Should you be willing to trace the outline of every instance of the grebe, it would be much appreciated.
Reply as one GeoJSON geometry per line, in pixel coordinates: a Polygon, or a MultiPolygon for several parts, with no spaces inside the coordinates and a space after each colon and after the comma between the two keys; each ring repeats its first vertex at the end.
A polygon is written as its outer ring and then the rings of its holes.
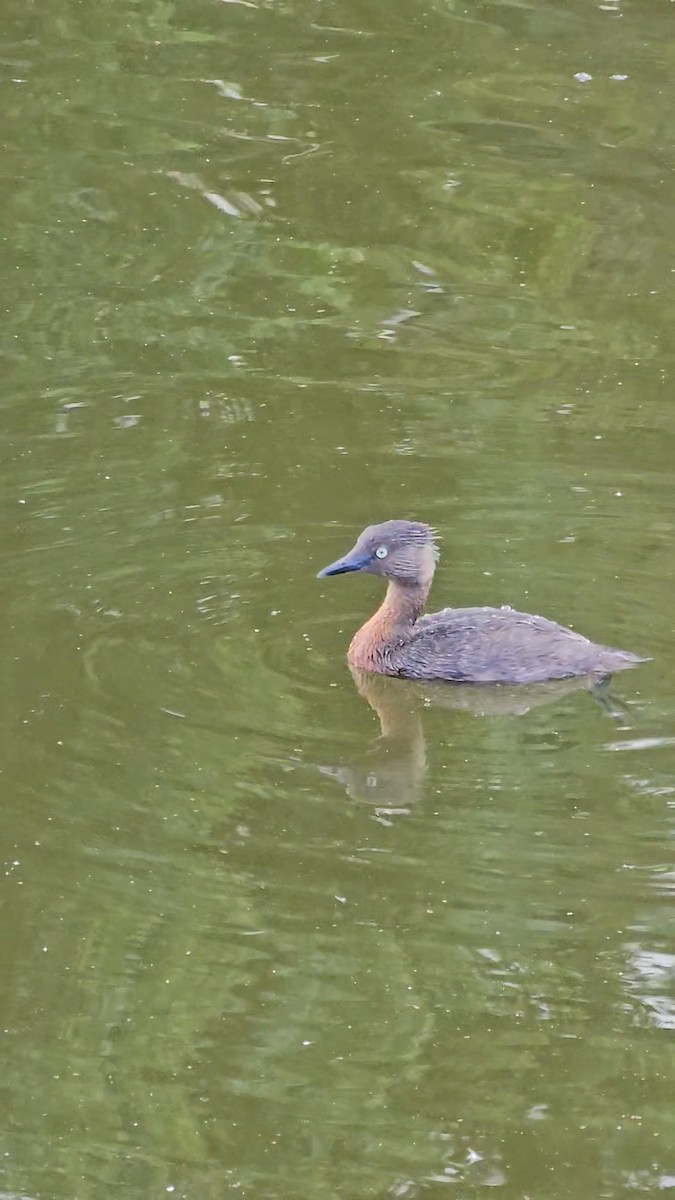
{"type": "Polygon", "coordinates": [[[380,608],[355,635],[348,650],[348,662],[354,670],[415,679],[492,683],[530,683],[589,675],[598,678],[647,660],[634,654],[596,644],[569,629],[543,617],[519,612],[508,607],[447,608],[434,614],[421,615],[429,593],[438,557],[433,531],[427,524],[403,520],[391,520],[365,528],[350,553],[320,571],[318,578],[362,570],[388,580],[387,594],[380,608]]]}

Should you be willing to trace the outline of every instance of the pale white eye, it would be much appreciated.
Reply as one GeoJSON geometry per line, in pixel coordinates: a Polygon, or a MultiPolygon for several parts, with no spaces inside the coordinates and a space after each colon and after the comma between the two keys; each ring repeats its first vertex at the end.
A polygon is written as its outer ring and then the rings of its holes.
{"type": "Polygon", "coordinates": [[[375,554],[378,559],[383,559],[387,557],[388,551],[386,546],[382,545],[376,549],[375,554]]]}

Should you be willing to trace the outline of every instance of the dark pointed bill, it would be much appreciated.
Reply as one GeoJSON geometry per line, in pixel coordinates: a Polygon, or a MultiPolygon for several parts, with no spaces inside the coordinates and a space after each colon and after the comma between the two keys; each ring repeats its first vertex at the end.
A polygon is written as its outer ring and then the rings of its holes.
{"type": "Polygon", "coordinates": [[[370,554],[357,553],[353,551],[318,572],[317,578],[321,578],[351,572],[355,572],[364,568],[371,561],[372,555],[370,554]]]}

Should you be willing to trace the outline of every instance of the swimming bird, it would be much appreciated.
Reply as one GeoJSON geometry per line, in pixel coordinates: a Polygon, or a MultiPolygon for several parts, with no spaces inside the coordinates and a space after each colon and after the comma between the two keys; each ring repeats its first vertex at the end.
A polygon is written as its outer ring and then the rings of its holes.
{"type": "Polygon", "coordinates": [[[404,520],[391,520],[365,528],[348,554],[318,572],[320,578],[361,570],[385,578],[389,586],[382,606],[355,635],[348,649],[348,662],[354,670],[412,679],[492,683],[530,683],[588,675],[597,679],[646,660],[634,654],[594,643],[581,635],[549,619],[503,607],[447,608],[433,614],[421,615],[431,587],[438,556],[434,532],[426,523],[404,520]]]}

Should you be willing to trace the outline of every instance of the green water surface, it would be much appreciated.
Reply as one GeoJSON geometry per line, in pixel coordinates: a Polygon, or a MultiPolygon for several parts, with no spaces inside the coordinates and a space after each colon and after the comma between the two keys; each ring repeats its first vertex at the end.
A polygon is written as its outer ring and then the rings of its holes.
{"type": "Polygon", "coordinates": [[[0,477],[1,743],[0,1195],[45,1200],[246,1197],[250,1200],[475,1197],[491,1186],[507,1200],[592,1200],[675,1191],[675,424],[673,372],[675,10],[668,0],[494,2],[311,0],[151,0],[147,3],[0,2],[2,149],[0,477]],[[464,689],[426,694],[395,684],[361,695],[344,664],[348,639],[382,594],[373,578],[314,579],[369,521],[404,516],[432,522],[443,536],[433,603],[514,604],[654,660],[616,678],[604,706],[583,689],[495,698],[464,689]]]}

